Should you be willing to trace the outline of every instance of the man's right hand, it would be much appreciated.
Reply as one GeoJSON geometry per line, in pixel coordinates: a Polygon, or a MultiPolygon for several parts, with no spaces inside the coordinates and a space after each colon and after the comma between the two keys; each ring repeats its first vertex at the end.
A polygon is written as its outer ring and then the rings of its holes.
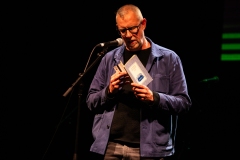
{"type": "Polygon", "coordinates": [[[111,76],[109,87],[109,92],[110,94],[114,94],[118,92],[118,91],[122,89],[123,85],[127,84],[125,83],[130,83],[129,79],[128,81],[129,76],[128,76],[127,72],[117,72],[111,76]]]}

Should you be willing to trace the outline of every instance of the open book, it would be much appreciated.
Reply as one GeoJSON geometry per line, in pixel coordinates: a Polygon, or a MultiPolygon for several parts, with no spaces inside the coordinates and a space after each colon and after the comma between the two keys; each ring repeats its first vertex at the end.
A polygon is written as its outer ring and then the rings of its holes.
{"type": "Polygon", "coordinates": [[[120,60],[120,63],[116,66],[114,66],[115,71],[118,72],[125,70],[129,75],[130,76],[132,81],[136,83],[144,85],[148,85],[153,79],[152,78],[137,56],[138,55],[134,55],[126,62],[125,66],[120,60]]]}

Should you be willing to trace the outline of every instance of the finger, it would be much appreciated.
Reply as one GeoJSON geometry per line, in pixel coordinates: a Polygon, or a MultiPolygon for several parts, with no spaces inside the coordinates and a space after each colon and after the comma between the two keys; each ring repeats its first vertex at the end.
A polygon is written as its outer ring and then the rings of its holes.
{"type": "Polygon", "coordinates": [[[133,87],[132,90],[138,94],[142,94],[140,95],[144,94],[147,94],[147,89],[143,88],[133,87]]]}
{"type": "Polygon", "coordinates": [[[147,98],[146,94],[135,94],[136,98],[140,99],[141,100],[146,100],[147,98]]]}
{"type": "Polygon", "coordinates": [[[117,81],[120,80],[118,81],[124,80],[125,76],[124,75],[126,74],[120,73],[115,73],[115,74],[111,76],[111,81],[110,79],[111,82],[116,81],[117,81]]]}

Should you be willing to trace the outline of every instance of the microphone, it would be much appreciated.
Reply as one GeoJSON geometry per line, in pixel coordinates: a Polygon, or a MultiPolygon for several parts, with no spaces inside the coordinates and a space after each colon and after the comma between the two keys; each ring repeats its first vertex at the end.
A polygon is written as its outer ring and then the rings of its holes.
{"type": "Polygon", "coordinates": [[[206,79],[204,79],[200,82],[205,82],[214,81],[218,81],[219,79],[219,77],[218,76],[214,76],[214,77],[206,79]]]}
{"type": "Polygon", "coordinates": [[[96,46],[99,47],[104,47],[115,46],[119,46],[123,44],[123,40],[121,38],[117,38],[116,40],[106,42],[100,43],[96,46]]]}

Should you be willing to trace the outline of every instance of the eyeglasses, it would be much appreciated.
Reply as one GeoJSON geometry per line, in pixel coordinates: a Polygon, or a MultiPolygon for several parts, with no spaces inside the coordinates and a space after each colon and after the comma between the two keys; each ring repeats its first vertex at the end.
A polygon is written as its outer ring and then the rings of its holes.
{"type": "Polygon", "coordinates": [[[142,23],[142,20],[139,25],[127,28],[122,29],[118,29],[117,27],[117,30],[119,34],[119,35],[124,36],[127,34],[127,30],[132,34],[137,34],[139,30],[139,28],[142,23]]]}

